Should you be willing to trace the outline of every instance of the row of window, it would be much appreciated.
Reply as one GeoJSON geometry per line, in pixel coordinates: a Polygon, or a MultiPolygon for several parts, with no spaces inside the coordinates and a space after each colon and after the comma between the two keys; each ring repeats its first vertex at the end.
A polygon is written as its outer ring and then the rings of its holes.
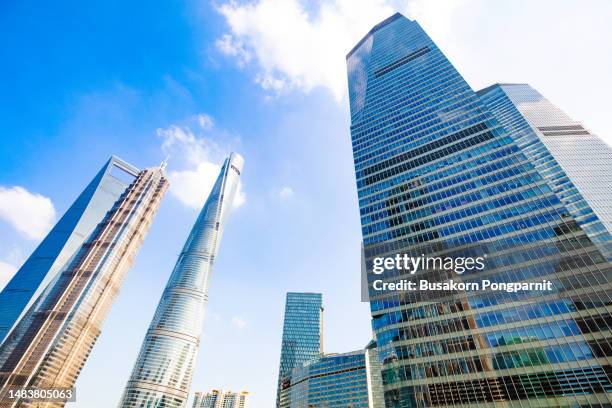
{"type": "Polygon", "coordinates": [[[487,130],[487,126],[483,123],[479,123],[463,130],[452,134],[443,138],[439,138],[427,144],[422,145],[392,158],[385,160],[356,172],[357,179],[367,176],[396,165],[402,163],[407,160],[450,144],[469,137],[483,131],[487,130]]]}
{"type": "MultiPolygon", "coordinates": [[[[438,382],[420,386],[408,386],[385,392],[385,407],[390,408],[404,408],[410,406],[425,406],[429,407],[483,403],[491,403],[498,401],[503,404],[507,401],[526,400],[532,400],[548,397],[566,397],[574,395],[605,393],[612,393],[612,384],[609,378],[612,368],[606,365],[559,371],[549,371],[545,372],[461,381],[438,382]]],[[[602,408],[609,405],[601,404],[602,408]]]]}

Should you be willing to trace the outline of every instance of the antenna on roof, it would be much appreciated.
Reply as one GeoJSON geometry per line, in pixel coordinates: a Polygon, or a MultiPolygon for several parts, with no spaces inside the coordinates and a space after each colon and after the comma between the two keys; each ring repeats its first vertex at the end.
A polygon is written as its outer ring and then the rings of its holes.
{"type": "Polygon", "coordinates": [[[166,169],[169,157],[170,156],[166,156],[166,158],[161,162],[160,166],[159,166],[161,170],[165,170],[166,169]]]}

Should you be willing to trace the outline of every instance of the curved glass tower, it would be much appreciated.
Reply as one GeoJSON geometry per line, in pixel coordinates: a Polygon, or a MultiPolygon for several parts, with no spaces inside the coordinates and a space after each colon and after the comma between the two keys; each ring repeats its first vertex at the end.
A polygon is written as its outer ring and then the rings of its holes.
{"type": "Polygon", "coordinates": [[[227,216],[238,188],[240,175],[243,165],[242,156],[232,153],[226,160],[207,200],[182,250],[162,296],[143,343],[133,370],[119,405],[121,407],[151,407],[178,408],[186,405],[196,357],[198,352],[208,290],[212,268],[227,216]]]}

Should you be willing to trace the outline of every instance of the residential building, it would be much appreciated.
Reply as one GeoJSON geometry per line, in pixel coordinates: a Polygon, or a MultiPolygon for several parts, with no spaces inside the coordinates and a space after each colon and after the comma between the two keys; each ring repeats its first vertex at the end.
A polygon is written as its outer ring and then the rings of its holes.
{"type": "Polygon", "coordinates": [[[246,391],[237,392],[229,391],[224,392],[221,390],[212,390],[206,393],[196,392],[192,408],[248,408],[248,401],[249,393],[246,391]]]}

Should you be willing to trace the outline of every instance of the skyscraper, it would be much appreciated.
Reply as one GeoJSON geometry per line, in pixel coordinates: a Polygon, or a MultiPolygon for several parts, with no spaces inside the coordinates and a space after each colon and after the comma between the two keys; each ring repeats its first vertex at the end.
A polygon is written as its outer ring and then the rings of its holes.
{"type": "Polygon", "coordinates": [[[191,408],[248,408],[248,401],[249,393],[246,391],[237,392],[229,391],[224,392],[221,390],[212,390],[206,393],[196,392],[194,402],[191,408]]]}
{"type": "MultiPolygon", "coordinates": [[[[41,401],[19,398],[9,399],[7,395],[10,388],[30,387],[46,389],[72,388],[101,330],[101,326],[150,225],[168,185],[162,166],[141,171],[86,240],[63,271],[56,276],[10,333],[0,348],[0,407],[41,407],[41,401]]],[[[44,407],[64,407],[65,401],[46,401],[44,407]]]]}
{"type": "Polygon", "coordinates": [[[92,234],[96,227],[140,171],[117,157],[111,157],[63,216],[13,277],[0,294],[0,344],[8,333],[36,300],[43,290],[69,262],[84,242],[92,234]]]}
{"type": "Polygon", "coordinates": [[[382,393],[382,384],[380,376],[380,367],[374,341],[369,346],[362,350],[338,354],[327,354],[293,369],[291,374],[282,385],[280,404],[281,408],[339,407],[370,408],[384,408],[384,401],[382,393]]]}
{"type": "MultiPolygon", "coordinates": [[[[587,232],[592,240],[599,242],[608,238],[612,232],[612,203],[610,199],[612,188],[612,148],[578,122],[572,119],[528,84],[496,84],[477,92],[478,94],[502,125],[506,128],[547,180],[583,229],[587,232]]],[[[608,243],[607,252],[612,253],[608,243]]]]}
{"type": "Polygon", "coordinates": [[[323,352],[323,316],[322,293],[301,293],[289,292],[286,296],[285,310],[282,339],[276,406],[280,407],[280,395],[284,379],[290,375],[293,368],[301,366],[305,362],[318,358],[323,352]]]}
{"type": "Polygon", "coordinates": [[[186,405],[199,345],[212,270],[225,224],[238,188],[243,159],[238,155],[233,153],[225,160],[218,177],[203,208],[196,221],[173,270],[146,335],[131,375],[119,405],[124,408],[145,406],[152,407],[178,408],[186,405]]]}
{"type": "MultiPolygon", "coordinates": [[[[561,151],[517,133],[516,116],[508,119],[506,107],[482,93],[476,94],[417,23],[397,13],[374,27],[347,55],[352,140],[366,267],[370,282],[373,259],[397,254],[449,256],[465,251],[488,255],[486,272],[491,279],[522,282],[550,279],[555,289],[549,293],[530,291],[521,293],[456,291],[437,294],[402,291],[377,292],[369,286],[372,325],[376,336],[387,408],[403,407],[524,405],[529,406],[603,406],[611,402],[610,329],[612,325],[609,291],[612,268],[607,258],[609,213],[597,208],[595,196],[610,198],[610,185],[601,184],[588,192],[577,179],[593,177],[567,165],[578,161],[572,150],[561,151]],[[552,171],[574,183],[580,194],[546,171],[552,171]]],[[[545,128],[571,124],[540,124],[524,112],[526,119],[553,137],[578,128],[545,128]]],[[[395,281],[410,275],[395,267],[383,279],[395,281]]],[[[466,273],[461,279],[469,281],[477,277],[466,273]]],[[[596,166],[611,166],[607,158],[596,166]]]]}

